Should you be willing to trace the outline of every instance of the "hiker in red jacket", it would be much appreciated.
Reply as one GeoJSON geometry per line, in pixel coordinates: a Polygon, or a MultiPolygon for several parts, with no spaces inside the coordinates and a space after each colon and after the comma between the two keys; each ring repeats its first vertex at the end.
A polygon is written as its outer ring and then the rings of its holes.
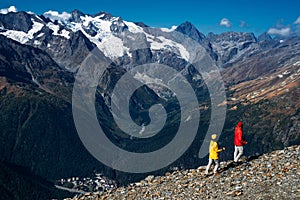
{"type": "Polygon", "coordinates": [[[242,128],[243,124],[242,122],[238,122],[237,126],[235,127],[234,136],[234,143],[235,147],[234,156],[234,162],[237,162],[242,155],[243,153],[243,145],[247,144],[247,141],[243,140],[243,132],[242,128]]]}

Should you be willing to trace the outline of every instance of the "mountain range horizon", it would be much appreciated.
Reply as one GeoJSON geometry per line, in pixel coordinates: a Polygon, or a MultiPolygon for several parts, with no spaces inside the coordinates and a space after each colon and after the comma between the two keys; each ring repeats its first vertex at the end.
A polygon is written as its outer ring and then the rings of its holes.
{"type": "MultiPolygon", "coordinates": [[[[246,29],[244,30],[238,30],[231,29],[232,23],[227,18],[223,18],[220,22],[220,26],[228,27],[227,31],[226,29],[215,31],[211,30],[211,31],[205,29],[197,28],[198,29],[205,33],[205,35],[216,32],[216,34],[220,34],[226,32],[250,32],[254,33],[257,37],[262,34],[267,33],[271,35],[273,37],[279,37],[284,38],[299,35],[299,18],[294,21],[291,25],[285,27],[285,26],[281,25],[277,27],[271,27],[267,29],[258,31],[257,30],[253,30],[251,31],[246,29]]],[[[72,12],[77,12],[84,13],[78,9],[74,9],[70,12],[63,11],[62,10],[60,14],[58,11],[53,10],[49,10],[45,12],[42,14],[37,14],[41,16],[42,15],[49,18],[54,21],[56,20],[60,21],[61,20],[66,20],[70,17],[72,12]]],[[[22,12],[20,11],[26,12],[30,14],[35,14],[34,12],[22,10],[19,11],[16,6],[12,6],[5,8],[0,9],[0,14],[6,14],[9,12],[22,12]]],[[[161,26],[168,29],[175,29],[175,27],[182,23],[193,21],[194,20],[182,20],[181,22],[177,23],[175,23],[168,28],[164,26],[161,26]]],[[[99,13],[105,13],[109,14],[110,13],[104,11],[100,11],[93,14],[90,13],[85,15],[93,16],[97,15],[99,13]]],[[[240,27],[245,27],[249,26],[245,21],[241,21],[240,27]]],[[[134,23],[140,23],[144,24],[144,23],[137,20],[138,21],[134,21],[134,23]]],[[[158,28],[160,27],[154,25],[153,28],[158,28]]],[[[198,24],[197,27],[199,26],[198,24]]]]}

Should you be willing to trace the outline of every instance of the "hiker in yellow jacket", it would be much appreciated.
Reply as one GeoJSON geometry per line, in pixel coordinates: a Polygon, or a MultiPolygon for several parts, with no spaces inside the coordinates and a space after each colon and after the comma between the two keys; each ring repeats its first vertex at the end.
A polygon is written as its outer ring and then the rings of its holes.
{"type": "Polygon", "coordinates": [[[225,148],[224,146],[222,149],[219,149],[217,141],[216,143],[217,136],[216,134],[212,134],[211,138],[213,139],[210,141],[209,154],[209,162],[206,168],[206,169],[205,173],[208,174],[208,172],[211,166],[213,161],[214,161],[215,165],[213,172],[216,173],[217,173],[217,170],[219,166],[218,157],[218,153],[226,149],[225,148]]]}

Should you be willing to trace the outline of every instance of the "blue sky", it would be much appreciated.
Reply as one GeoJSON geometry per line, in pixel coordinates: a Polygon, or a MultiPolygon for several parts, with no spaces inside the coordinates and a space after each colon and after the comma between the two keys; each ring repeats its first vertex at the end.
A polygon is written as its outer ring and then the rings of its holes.
{"type": "Polygon", "coordinates": [[[299,28],[300,23],[295,23],[300,15],[300,1],[283,1],[279,0],[275,1],[265,0],[229,0],[225,1],[215,0],[206,1],[194,0],[150,0],[97,0],[53,0],[49,1],[29,0],[1,0],[0,4],[0,8],[7,8],[13,5],[19,10],[30,11],[40,14],[50,10],[70,12],[76,8],[87,14],[94,14],[103,11],[109,12],[115,16],[119,16],[128,21],[141,21],[153,27],[170,27],[173,25],[178,25],[186,21],[190,21],[197,27],[199,31],[205,33],[212,32],[219,33],[229,31],[234,31],[253,32],[257,35],[268,30],[272,33],[284,34],[292,32],[293,29],[299,28]]]}

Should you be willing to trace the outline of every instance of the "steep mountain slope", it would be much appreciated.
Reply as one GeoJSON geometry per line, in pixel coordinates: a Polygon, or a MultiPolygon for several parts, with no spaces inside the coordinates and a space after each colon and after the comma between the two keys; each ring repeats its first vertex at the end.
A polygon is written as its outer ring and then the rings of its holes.
{"type": "MultiPolygon", "coordinates": [[[[15,194],[14,198],[21,198],[26,188],[40,188],[39,184],[31,184],[31,179],[33,175],[41,176],[46,180],[50,181],[48,184],[54,184],[54,180],[67,176],[71,176],[79,174],[86,175],[93,171],[95,167],[103,170],[105,167],[93,158],[82,145],[76,132],[72,116],[70,99],[73,76],[68,72],[63,70],[50,58],[48,54],[38,49],[18,43],[1,35],[0,40],[1,56],[0,61],[1,65],[0,88],[1,131],[0,142],[1,146],[0,155],[0,162],[3,163],[3,175],[11,174],[11,179],[3,179],[3,184],[6,188],[7,195],[15,194]],[[7,167],[4,162],[11,163],[21,168],[27,169],[30,174],[25,177],[7,167]],[[17,189],[21,192],[14,191],[13,188],[17,189]],[[74,164],[77,161],[83,164],[74,164]],[[88,162],[81,162],[84,160],[88,162]]],[[[36,198],[35,195],[56,194],[55,190],[53,185],[47,189],[47,185],[41,190],[41,194],[37,193],[30,193],[26,198],[36,198]]],[[[112,175],[111,169],[108,173],[112,175]]]]}
{"type": "Polygon", "coordinates": [[[37,86],[51,94],[55,94],[63,98],[67,98],[67,96],[71,94],[71,90],[70,86],[74,80],[74,78],[72,74],[65,71],[58,66],[48,54],[39,49],[19,44],[19,43],[0,35],[0,47],[1,53],[0,64],[1,62],[0,71],[0,75],[13,80],[17,82],[26,83],[37,86]]]}
{"type": "Polygon", "coordinates": [[[98,192],[79,195],[73,198],[82,200],[87,199],[91,199],[95,200],[102,199],[189,199],[299,199],[300,195],[300,188],[298,182],[300,175],[299,160],[300,146],[293,146],[282,150],[273,152],[266,154],[244,159],[242,163],[235,165],[230,161],[221,163],[219,173],[215,175],[211,174],[207,176],[204,174],[205,166],[201,166],[195,169],[183,170],[176,170],[161,176],[149,176],[139,182],[133,183],[126,187],[120,187],[112,191],[107,192],[103,194],[98,192]]]}
{"type": "Polygon", "coordinates": [[[288,67],[292,67],[296,62],[296,68],[298,65],[297,63],[300,59],[300,54],[299,50],[300,46],[299,41],[299,37],[293,37],[280,42],[278,41],[269,41],[268,47],[263,47],[259,49],[255,52],[248,52],[242,56],[228,68],[223,72],[224,81],[228,84],[235,84],[260,77],[269,74],[273,73],[281,68],[288,67]]]}

